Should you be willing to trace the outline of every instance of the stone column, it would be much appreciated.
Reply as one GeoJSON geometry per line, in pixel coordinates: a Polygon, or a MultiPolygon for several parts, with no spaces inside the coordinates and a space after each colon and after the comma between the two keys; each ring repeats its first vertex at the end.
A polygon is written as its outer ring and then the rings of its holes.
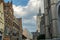
{"type": "Polygon", "coordinates": [[[58,32],[59,34],[58,29],[58,18],[57,7],[58,0],[51,0],[51,8],[52,20],[52,24],[53,28],[52,26],[53,30],[52,37],[55,38],[59,37],[58,36],[58,32]]]}
{"type": "MultiPolygon", "coordinates": [[[[46,38],[50,38],[49,35],[49,31],[48,30],[49,26],[47,25],[49,25],[48,20],[48,16],[49,15],[45,14],[45,26],[46,38]]],[[[46,10],[46,12],[47,12],[47,11],[46,10]]]]}
{"type": "Polygon", "coordinates": [[[44,6],[45,18],[45,32],[47,40],[49,37],[50,39],[48,28],[50,27],[48,26],[49,24],[48,20],[49,22],[48,17],[49,19],[48,14],[48,0],[44,0],[44,6]]]}

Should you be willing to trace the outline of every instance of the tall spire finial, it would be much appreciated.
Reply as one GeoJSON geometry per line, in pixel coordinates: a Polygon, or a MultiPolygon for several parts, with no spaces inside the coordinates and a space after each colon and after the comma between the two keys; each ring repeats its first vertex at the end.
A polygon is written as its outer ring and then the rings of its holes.
{"type": "Polygon", "coordinates": [[[39,13],[36,15],[41,16],[41,8],[39,8],[39,13]]]}
{"type": "Polygon", "coordinates": [[[12,0],[10,0],[11,5],[12,4],[12,0]]]}
{"type": "Polygon", "coordinates": [[[12,4],[12,0],[11,0],[11,4],[12,4]]]}

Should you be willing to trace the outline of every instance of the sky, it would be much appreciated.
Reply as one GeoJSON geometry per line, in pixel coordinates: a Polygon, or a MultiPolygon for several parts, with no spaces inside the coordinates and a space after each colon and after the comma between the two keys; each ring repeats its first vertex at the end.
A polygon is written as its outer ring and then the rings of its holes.
{"type": "MultiPolygon", "coordinates": [[[[44,9],[43,6],[44,8],[43,1],[44,0],[12,0],[13,2],[14,15],[18,18],[22,18],[22,22],[23,26],[22,24],[23,28],[27,28],[30,32],[35,32],[37,30],[36,19],[37,21],[36,16],[39,12],[39,7],[41,9],[41,13],[44,13],[44,9]]],[[[5,2],[12,1],[10,0],[5,0],[5,2]]]]}

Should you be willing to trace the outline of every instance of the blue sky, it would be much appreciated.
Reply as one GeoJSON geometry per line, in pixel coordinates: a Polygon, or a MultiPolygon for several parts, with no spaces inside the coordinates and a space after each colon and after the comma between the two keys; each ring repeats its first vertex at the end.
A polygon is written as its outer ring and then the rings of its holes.
{"type": "MultiPolygon", "coordinates": [[[[23,6],[26,6],[29,1],[30,0],[12,0],[14,2],[12,3],[18,6],[19,5],[23,6]]],[[[12,1],[10,0],[5,0],[5,2],[12,1]]]]}
{"type": "MultiPolygon", "coordinates": [[[[24,18],[22,20],[23,24],[23,28],[27,28],[30,32],[35,32],[37,30],[36,21],[36,16],[38,12],[38,11],[40,7],[42,11],[41,11],[43,14],[44,10],[43,6],[44,7],[43,5],[43,1],[41,0],[12,0],[13,2],[14,15],[18,18],[22,18],[20,17],[24,18]],[[42,5],[41,6],[41,4],[42,4],[42,5]]],[[[5,0],[5,2],[12,1],[10,0],[5,0]]]]}

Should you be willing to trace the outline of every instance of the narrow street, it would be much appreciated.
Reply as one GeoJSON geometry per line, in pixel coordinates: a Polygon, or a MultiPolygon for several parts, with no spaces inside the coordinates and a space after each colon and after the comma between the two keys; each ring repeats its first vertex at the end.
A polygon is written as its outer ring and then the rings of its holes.
{"type": "Polygon", "coordinates": [[[0,40],[60,40],[60,0],[0,0],[0,40]]]}

